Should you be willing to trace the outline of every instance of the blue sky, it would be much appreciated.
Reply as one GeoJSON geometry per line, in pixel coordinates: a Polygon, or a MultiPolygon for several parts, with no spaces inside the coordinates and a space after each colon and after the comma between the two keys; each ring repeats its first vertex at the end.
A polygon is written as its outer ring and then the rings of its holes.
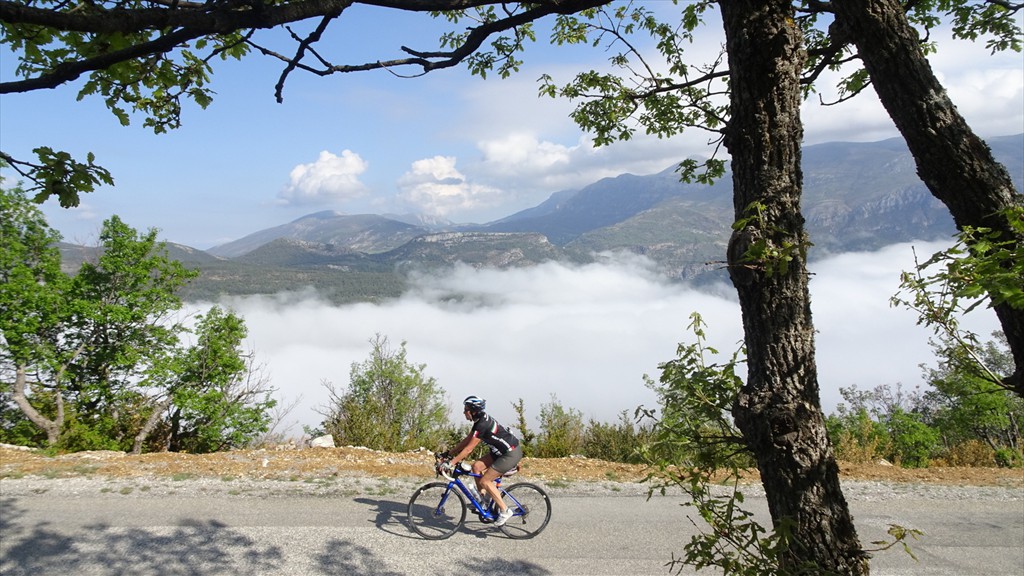
{"type": "MultiPolygon", "coordinates": [[[[216,65],[212,86],[217,93],[209,110],[186,109],[183,128],[157,137],[139,125],[122,127],[97,99],[76,102],[77,88],[0,96],[0,147],[13,156],[28,158],[32,147],[47,145],[82,156],[91,150],[116,179],[116,186],[84,196],[81,208],[66,211],[51,200],[42,207],[49,221],[69,241],[94,244],[102,220],[116,213],[137,229],[159,228],[163,239],[205,249],[324,209],[350,213],[427,213],[462,222],[489,221],[538,204],[552,193],[623,173],[654,174],[691,155],[707,155],[707,135],[698,131],[665,141],[639,136],[631,142],[595,149],[568,117],[570,103],[537,97],[537,78],[544,72],[565,83],[579,70],[603,67],[609,53],[589,48],[551,48],[543,36],[526,53],[523,71],[509,79],[471,77],[463,67],[409,80],[380,71],[321,78],[296,72],[289,78],[281,105],[273,99],[281,64],[258,57],[216,65]]],[[[455,402],[471,393],[487,397],[499,418],[511,419],[510,402],[522,397],[533,415],[552,396],[589,417],[605,420],[654,400],[642,377],[673,356],[678,342],[686,341],[689,312],[700,311],[708,322],[710,343],[726,353],[734,350],[742,335],[739,311],[726,286],[718,296],[668,284],[649,271],[649,263],[629,259],[576,268],[552,264],[529,270],[495,271],[461,270],[441,278],[416,277],[408,294],[396,302],[333,307],[311,293],[229,301],[246,319],[252,347],[285,404],[297,404],[290,417],[297,424],[316,425],[328,396],[321,383],[347,384],[350,364],[365,359],[375,332],[408,344],[409,361],[425,364],[455,402]],[[474,309],[455,308],[430,296],[438,290],[480,294],[490,304],[474,309]]],[[[901,271],[913,265],[913,248],[925,256],[942,244],[897,245],[876,253],[844,255],[815,263],[812,289],[822,401],[828,412],[840,401],[840,386],[919,385],[921,364],[931,361],[928,335],[909,313],[887,306],[901,271]]],[[[935,34],[943,49],[931,61],[954,101],[978,133],[987,136],[1024,133],[1024,60],[1019,53],[990,56],[983,47],[935,34]]],[[[340,64],[400,56],[399,45],[431,49],[441,26],[425,16],[363,9],[343,17],[319,48],[340,64]]],[[[879,140],[899,135],[869,90],[851,102],[828,108],[810,100],[803,109],[806,143],[879,140]]],[[[703,61],[716,55],[722,40],[719,23],[710,20],[692,50],[703,61]]],[[[981,310],[968,324],[984,337],[997,327],[991,312],[981,310]]],[[[0,76],[11,80],[12,57],[0,54],[0,76]]]]}
{"type": "MultiPolygon", "coordinates": [[[[52,201],[43,206],[51,224],[72,241],[92,243],[102,220],[116,213],[138,229],[157,227],[165,239],[205,249],[322,209],[351,213],[427,213],[460,222],[485,222],[537,204],[556,191],[579,187],[607,176],[655,173],[690,155],[707,155],[707,134],[696,131],[666,141],[643,137],[597,150],[568,117],[570,102],[537,97],[537,77],[546,72],[562,83],[579,70],[603,67],[609,54],[602,49],[548,46],[543,32],[526,53],[523,70],[509,79],[471,77],[462,66],[410,79],[379,71],[321,78],[297,72],[290,76],[281,105],[274,101],[274,86],[282,69],[280,63],[259,56],[216,64],[212,85],[217,94],[207,111],[188,106],[180,129],[157,137],[142,127],[140,119],[123,128],[95,97],[76,102],[77,87],[0,97],[0,143],[8,154],[28,158],[34,146],[47,145],[83,156],[90,150],[113,173],[117,185],[85,196],[80,208],[65,211],[52,201]]],[[[982,46],[939,39],[944,47],[932,62],[959,108],[981,135],[1000,135],[1024,132],[1024,64],[1019,53],[990,56],[982,46]]],[[[353,63],[401,56],[399,45],[430,49],[445,24],[425,16],[362,7],[344,15],[319,47],[336,62],[353,63]]],[[[804,109],[807,144],[836,140],[871,141],[898,135],[870,91],[838,107],[823,107],[811,100],[804,109]]],[[[695,60],[705,61],[717,54],[723,38],[713,15],[692,49],[695,60]]],[[[11,79],[12,57],[3,55],[0,74],[11,79]]]]}

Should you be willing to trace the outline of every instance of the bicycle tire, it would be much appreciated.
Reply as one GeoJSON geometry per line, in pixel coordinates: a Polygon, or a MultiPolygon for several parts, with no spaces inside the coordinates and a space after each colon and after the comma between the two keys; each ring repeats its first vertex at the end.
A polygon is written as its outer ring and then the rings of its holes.
{"type": "Polygon", "coordinates": [[[409,501],[407,512],[410,526],[416,533],[428,540],[440,540],[448,538],[458,530],[465,522],[467,511],[467,505],[463,496],[457,489],[449,490],[447,483],[439,482],[433,482],[425,485],[416,490],[409,501]]]}
{"type": "Polygon", "coordinates": [[[505,489],[503,495],[506,506],[513,510],[513,515],[500,529],[507,536],[514,539],[528,539],[534,537],[544,530],[550,520],[552,508],[550,499],[546,492],[538,486],[530,483],[517,483],[505,489]]]}

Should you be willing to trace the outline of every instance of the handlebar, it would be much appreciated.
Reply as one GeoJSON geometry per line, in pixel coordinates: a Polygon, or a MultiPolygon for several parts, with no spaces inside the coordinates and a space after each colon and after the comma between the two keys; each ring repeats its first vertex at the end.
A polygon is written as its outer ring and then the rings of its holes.
{"type": "Polygon", "coordinates": [[[451,458],[445,453],[439,452],[434,454],[435,463],[434,467],[436,475],[441,476],[450,481],[456,476],[467,474],[471,473],[471,468],[464,462],[460,462],[458,466],[453,468],[450,464],[451,458]]]}

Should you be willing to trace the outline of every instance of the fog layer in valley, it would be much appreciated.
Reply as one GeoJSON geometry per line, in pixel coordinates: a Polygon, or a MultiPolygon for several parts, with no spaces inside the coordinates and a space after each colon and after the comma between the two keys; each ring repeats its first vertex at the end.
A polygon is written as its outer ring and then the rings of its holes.
{"type": "MultiPolygon", "coordinates": [[[[329,397],[322,381],[347,386],[352,363],[368,359],[374,334],[386,335],[395,349],[405,340],[410,363],[425,364],[425,375],[434,377],[446,391],[453,409],[469,394],[485,397],[491,413],[510,424],[514,416],[510,404],[522,397],[531,419],[555,396],[564,407],[579,410],[586,418],[613,422],[623,410],[656,406],[655,393],[644,384],[643,374],[658,378],[657,364],[675,357],[677,344],[695,339],[687,326],[691,312],[700,312],[708,326],[708,343],[725,355],[737,350],[742,336],[740,312],[730,285],[721,285],[715,294],[664,281],[644,258],[610,257],[602,263],[575,267],[552,263],[531,268],[499,271],[460,267],[443,276],[418,276],[403,298],[383,304],[329,305],[312,293],[232,299],[226,303],[243,316],[250,330],[248,344],[264,366],[283,404],[297,403],[284,423],[292,435],[302,434],[302,426],[318,426],[329,397]]],[[[890,307],[889,298],[897,291],[900,271],[913,268],[913,246],[922,260],[948,243],[897,244],[875,253],[848,253],[811,264],[812,311],[817,332],[817,357],[823,407],[830,413],[841,400],[838,388],[856,385],[864,390],[884,383],[912,388],[922,384],[920,364],[934,365],[928,330],[917,325],[914,313],[890,307]]],[[[980,310],[964,324],[986,338],[999,326],[991,310],[980,310]]]]}

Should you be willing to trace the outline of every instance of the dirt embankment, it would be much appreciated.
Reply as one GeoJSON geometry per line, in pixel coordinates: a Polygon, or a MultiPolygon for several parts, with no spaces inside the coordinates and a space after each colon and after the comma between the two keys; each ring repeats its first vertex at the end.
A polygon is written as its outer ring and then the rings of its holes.
{"type": "MultiPolygon", "coordinates": [[[[360,475],[387,478],[433,478],[431,453],[425,450],[402,453],[389,453],[355,447],[327,448],[242,450],[211,454],[156,453],[137,455],[106,451],[47,456],[32,451],[0,445],[0,479],[33,476],[52,478],[91,476],[111,478],[154,477],[179,478],[240,478],[288,480],[360,475]]],[[[888,465],[840,463],[842,479],[903,483],[1024,488],[1024,470],[997,468],[945,468],[905,469],[888,465]]],[[[575,457],[550,459],[525,458],[523,462],[523,477],[553,482],[592,481],[637,482],[648,474],[644,466],[615,463],[575,457]]],[[[756,482],[755,471],[749,478],[756,482]]]]}

